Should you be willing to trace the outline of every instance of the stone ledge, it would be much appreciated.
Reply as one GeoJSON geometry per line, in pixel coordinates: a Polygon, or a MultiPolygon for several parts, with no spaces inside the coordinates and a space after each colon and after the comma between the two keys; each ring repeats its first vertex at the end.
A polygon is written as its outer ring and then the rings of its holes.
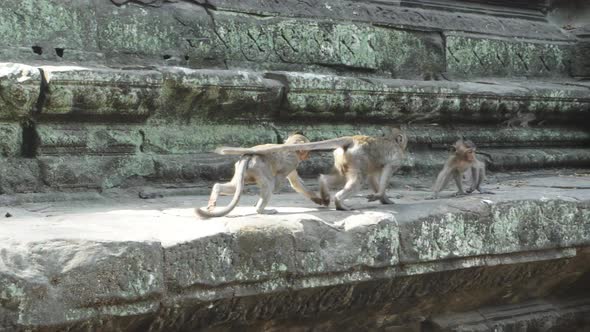
{"type": "MultiPolygon", "coordinates": [[[[354,198],[350,204],[363,209],[352,212],[340,212],[314,206],[300,197],[290,194],[276,195],[270,203],[280,212],[272,216],[254,215],[250,205],[257,197],[247,196],[229,217],[210,220],[197,220],[191,207],[205,205],[206,197],[176,197],[142,201],[114,192],[100,200],[71,203],[31,204],[4,208],[14,216],[0,221],[0,301],[1,327],[36,328],[48,325],[65,326],[114,317],[138,316],[164,319],[171,308],[190,303],[204,303],[237,297],[269,295],[285,291],[320,291],[325,287],[344,287],[362,282],[416,277],[421,275],[473,268],[567,260],[576,256],[578,249],[590,246],[590,192],[583,189],[565,189],[575,184],[579,188],[590,188],[590,180],[582,177],[529,178],[528,185],[514,187],[508,182],[498,184],[497,195],[471,195],[466,197],[424,201],[425,192],[403,191],[395,206],[387,207],[354,198]]],[[[587,264],[577,268],[589,269],[587,264]]]]}
{"type": "Polygon", "coordinates": [[[139,123],[147,121],[152,125],[173,124],[233,123],[322,119],[331,121],[360,120],[366,123],[377,120],[401,123],[430,122],[446,123],[483,121],[499,123],[515,118],[518,112],[529,112],[535,115],[534,122],[563,123],[575,123],[588,117],[590,85],[573,81],[548,82],[498,79],[455,81],[429,81],[369,78],[314,74],[299,72],[257,72],[230,70],[198,70],[176,67],[159,67],[149,70],[56,66],[33,67],[17,64],[4,64],[0,79],[7,87],[0,90],[0,101],[3,105],[0,118],[16,120],[37,117],[42,121],[87,122],[91,121],[139,123]],[[41,90],[41,79],[37,69],[43,72],[45,89],[41,90]]]}

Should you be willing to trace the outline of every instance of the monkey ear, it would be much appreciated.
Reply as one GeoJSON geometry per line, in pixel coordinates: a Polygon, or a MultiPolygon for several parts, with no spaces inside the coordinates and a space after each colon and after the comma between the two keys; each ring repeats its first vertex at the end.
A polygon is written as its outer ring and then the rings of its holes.
{"type": "Polygon", "coordinates": [[[404,140],[404,136],[402,134],[398,134],[395,138],[396,143],[400,144],[399,145],[403,144],[404,140]]]}

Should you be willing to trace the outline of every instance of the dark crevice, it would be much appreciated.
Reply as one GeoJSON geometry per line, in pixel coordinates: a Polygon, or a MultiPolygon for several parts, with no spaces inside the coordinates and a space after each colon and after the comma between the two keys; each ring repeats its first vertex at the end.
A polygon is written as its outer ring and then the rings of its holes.
{"type": "Polygon", "coordinates": [[[447,49],[447,51],[456,62],[456,63],[460,63],[459,59],[456,57],[449,47],[445,48],[447,49]]]}
{"type": "Polygon", "coordinates": [[[542,56],[539,56],[540,59],[543,65],[547,71],[551,71],[549,67],[542,56]]]}
{"type": "Polygon", "coordinates": [[[273,123],[269,123],[270,128],[272,129],[276,136],[276,143],[279,144],[283,144],[284,142],[284,141],[281,134],[279,130],[273,123]]]}
{"type": "Polygon", "coordinates": [[[264,78],[273,80],[277,81],[283,85],[283,89],[281,89],[281,94],[279,104],[277,108],[277,113],[275,117],[280,118],[281,114],[281,110],[286,108],[288,102],[287,97],[290,90],[289,86],[289,82],[285,75],[281,74],[271,73],[265,73],[264,78]]]}
{"type": "Polygon", "coordinates": [[[475,57],[483,68],[486,69],[487,69],[487,67],[484,62],[475,51],[476,50],[472,50],[472,52],[475,57]]]}
{"type": "Polygon", "coordinates": [[[517,52],[516,54],[518,58],[519,58],[523,65],[526,71],[530,71],[529,70],[528,66],[521,54],[517,52]]]}
{"type": "Polygon", "coordinates": [[[22,125],[22,138],[21,153],[24,158],[33,158],[36,156],[37,150],[39,143],[39,139],[36,130],[36,126],[34,120],[26,120],[22,125]]]}
{"type": "Polygon", "coordinates": [[[167,54],[166,54],[161,57],[165,60],[166,60],[170,59],[172,56],[167,54]]]}
{"type": "Polygon", "coordinates": [[[46,79],[43,69],[39,68],[40,75],[41,79],[40,93],[32,114],[33,119],[36,119],[38,115],[42,113],[42,110],[47,98],[48,90],[49,89],[47,80],[46,79]]]}
{"type": "Polygon", "coordinates": [[[141,137],[141,142],[139,148],[140,152],[144,153],[144,147],[146,140],[145,134],[144,130],[140,129],[139,132],[139,133],[141,137]]]}
{"type": "Polygon", "coordinates": [[[377,72],[377,70],[372,68],[367,68],[363,67],[353,66],[342,64],[335,64],[315,63],[311,63],[313,64],[324,67],[336,70],[337,71],[341,71],[343,72],[348,71],[360,73],[373,73],[377,72]]]}
{"type": "Polygon", "coordinates": [[[495,53],[497,60],[503,65],[501,66],[506,66],[505,62],[503,60],[498,53],[495,53]]]}
{"type": "Polygon", "coordinates": [[[184,59],[187,61],[191,58],[187,55],[185,55],[184,59]]]}
{"type": "Polygon", "coordinates": [[[38,46],[32,46],[32,49],[35,54],[42,55],[43,51],[42,47],[38,46]]]}
{"type": "Polygon", "coordinates": [[[62,48],[55,48],[56,55],[61,58],[61,56],[62,58],[64,54],[64,50],[66,49],[62,48]]]}
{"type": "Polygon", "coordinates": [[[39,68],[40,76],[41,77],[40,90],[37,102],[31,111],[31,117],[22,123],[22,140],[21,153],[24,158],[33,158],[36,156],[39,144],[39,138],[36,129],[36,122],[41,113],[47,98],[48,90],[48,85],[43,69],[39,68]]]}
{"type": "Polygon", "coordinates": [[[266,51],[263,48],[262,49],[258,43],[257,38],[256,38],[252,35],[250,31],[247,31],[247,33],[248,37],[252,40],[260,52],[264,53],[266,51]]]}

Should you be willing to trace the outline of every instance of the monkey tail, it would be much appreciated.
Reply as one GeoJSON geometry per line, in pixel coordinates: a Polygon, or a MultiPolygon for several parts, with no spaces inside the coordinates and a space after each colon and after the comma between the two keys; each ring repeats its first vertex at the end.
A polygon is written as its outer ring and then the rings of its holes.
{"type": "Polygon", "coordinates": [[[477,151],[476,149],[475,153],[478,154],[483,155],[487,157],[491,163],[494,163],[494,160],[491,154],[483,152],[477,151]]]}
{"type": "Polygon", "coordinates": [[[244,180],[246,169],[252,156],[246,155],[241,158],[237,167],[236,168],[236,173],[235,177],[238,181],[235,190],[234,195],[231,201],[227,206],[220,209],[216,211],[209,211],[202,208],[199,208],[195,210],[198,215],[203,218],[218,217],[224,216],[233,210],[238,203],[240,199],[244,185],[244,180]]]}
{"type": "Polygon", "coordinates": [[[247,154],[266,154],[280,152],[305,151],[320,150],[330,150],[345,146],[351,145],[354,141],[354,137],[341,137],[327,140],[307,143],[287,144],[267,144],[250,148],[228,147],[221,147],[216,149],[215,153],[226,155],[247,154]]]}

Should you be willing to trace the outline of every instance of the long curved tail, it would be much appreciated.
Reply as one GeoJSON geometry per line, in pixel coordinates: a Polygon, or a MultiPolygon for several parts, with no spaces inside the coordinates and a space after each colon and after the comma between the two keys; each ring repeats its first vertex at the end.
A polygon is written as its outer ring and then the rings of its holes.
{"type": "Polygon", "coordinates": [[[266,154],[278,152],[300,151],[321,150],[330,150],[349,145],[353,143],[353,137],[342,137],[316,142],[292,144],[268,144],[257,146],[250,148],[228,147],[221,147],[215,150],[216,153],[226,155],[257,154],[266,154]]]}
{"type": "Polygon", "coordinates": [[[202,208],[195,209],[196,213],[201,217],[205,218],[218,217],[224,216],[233,210],[238,203],[240,199],[244,186],[244,180],[246,169],[252,156],[247,155],[241,158],[236,169],[236,173],[233,177],[238,180],[235,190],[234,195],[231,201],[227,206],[217,210],[211,211],[206,210],[202,208]]]}

